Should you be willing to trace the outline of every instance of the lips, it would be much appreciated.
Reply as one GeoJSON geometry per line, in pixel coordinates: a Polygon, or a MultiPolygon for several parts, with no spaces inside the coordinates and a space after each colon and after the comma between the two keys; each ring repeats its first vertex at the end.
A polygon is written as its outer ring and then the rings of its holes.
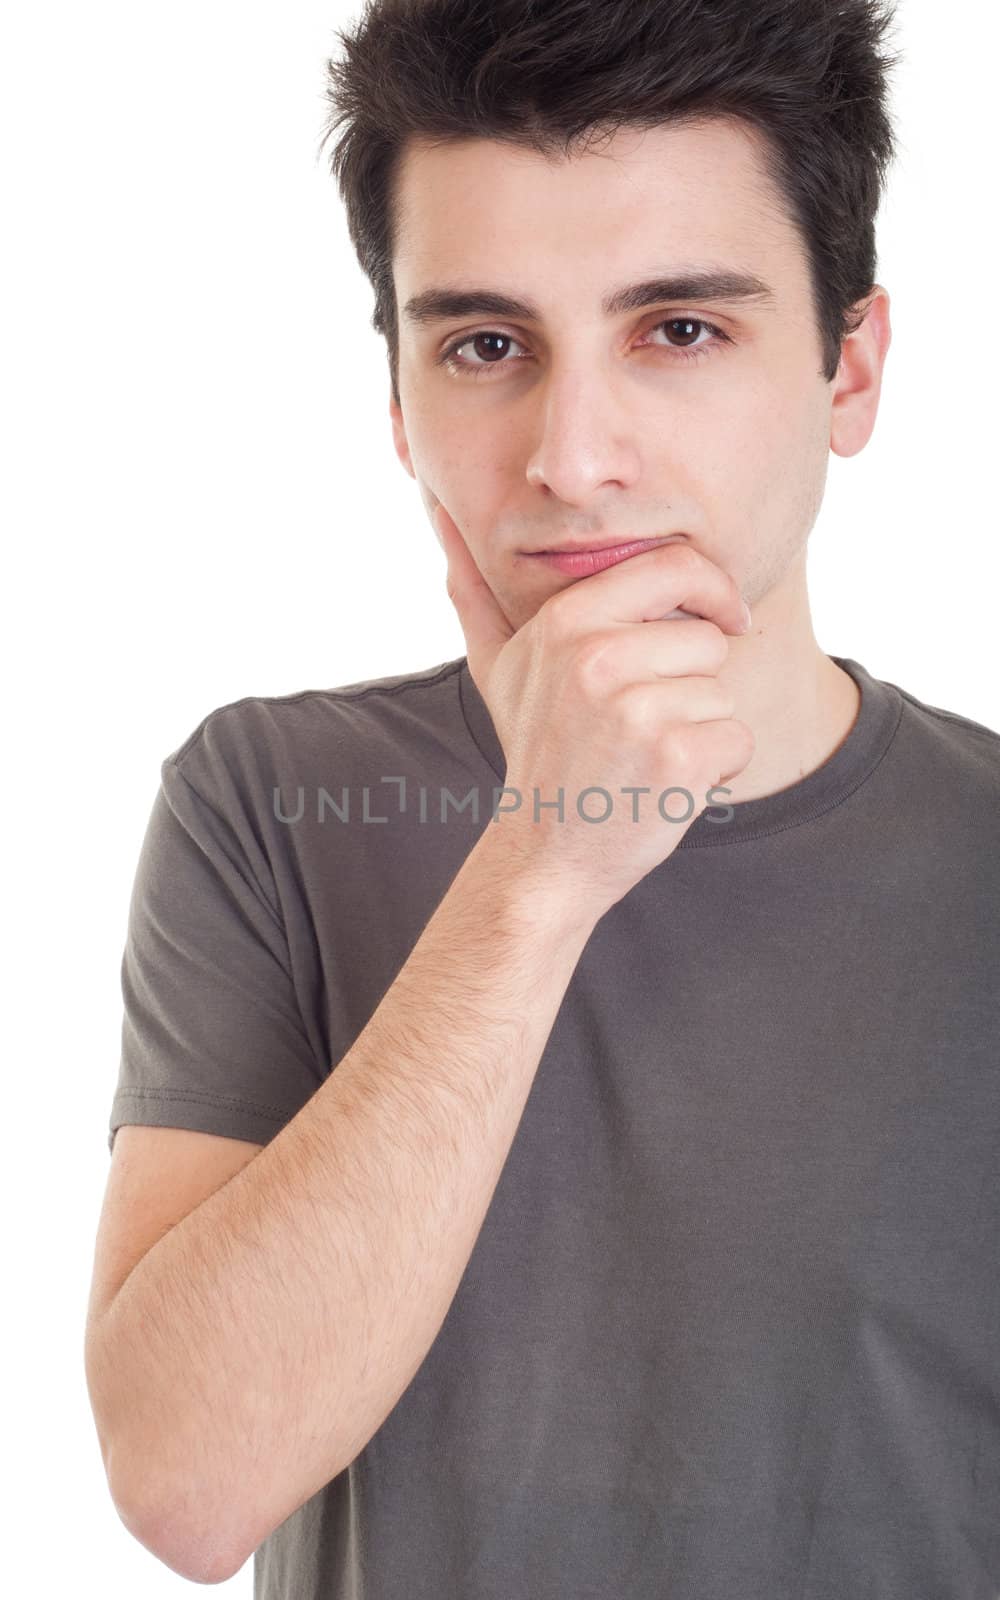
{"type": "Polygon", "coordinates": [[[552,569],[571,577],[583,577],[594,574],[642,553],[646,553],[672,539],[677,543],[677,536],[667,536],[663,538],[644,541],[636,541],[620,545],[558,550],[531,553],[531,558],[552,569]]]}
{"type": "Polygon", "coordinates": [[[559,555],[592,554],[605,551],[629,548],[650,548],[666,542],[674,542],[687,538],[686,534],[678,533],[665,536],[656,536],[650,539],[640,540],[602,541],[597,543],[571,542],[526,553],[532,555],[543,555],[554,554],[559,555]]]}

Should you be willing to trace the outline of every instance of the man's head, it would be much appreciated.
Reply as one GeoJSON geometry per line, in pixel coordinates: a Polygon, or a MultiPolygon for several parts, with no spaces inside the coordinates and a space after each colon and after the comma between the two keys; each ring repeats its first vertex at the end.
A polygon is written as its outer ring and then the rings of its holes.
{"type": "Polygon", "coordinates": [[[885,103],[888,57],[878,49],[891,15],[866,0],[545,0],[375,0],[329,69],[330,133],[345,123],[333,160],[357,254],[375,289],[374,326],[387,338],[395,446],[430,510],[440,498],[456,521],[511,622],[519,627],[566,578],[523,553],[570,540],[620,541],[681,532],[733,575],[751,603],[804,573],[804,546],[822,499],[829,449],[848,456],[863,447],[873,427],[889,330],[886,293],[875,283],[874,221],[894,143],[885,103]],[[609,306],[616,292],[653,279],[687,280],[701,273],[758,280],[759,296],[719,298],[691,282],[609,306]],[[486,291],[521,305],[440,303],[440,291],[486,291]]]}

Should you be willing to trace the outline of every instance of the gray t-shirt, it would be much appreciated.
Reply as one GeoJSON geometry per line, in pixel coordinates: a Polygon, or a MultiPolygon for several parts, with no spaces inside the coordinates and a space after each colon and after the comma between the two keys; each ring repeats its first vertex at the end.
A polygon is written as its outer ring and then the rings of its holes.
{"type": "MultiPolygon", "coordinates": [[[[833,657],[863,691],[849,736],[819,769],[775,795],[703,811],[668,858],[601,918],[583,951],[555,1021],[481,1232],[442,1328],[404,1395],[354,1463],[276,1528],[253,1558],[257,1600],[997,1600],[1000,1560],[1000,734],[833,657]]],[[[122,1058],[109,1126],[164,1124],[267,1143],[301,1108],[360,1034],[484,828],[507,769],[495,729],[463,657],[419,673],[276,697],[252,696],[212,711],[164,763],[133,887],[124,960],[122,1058]]]]}

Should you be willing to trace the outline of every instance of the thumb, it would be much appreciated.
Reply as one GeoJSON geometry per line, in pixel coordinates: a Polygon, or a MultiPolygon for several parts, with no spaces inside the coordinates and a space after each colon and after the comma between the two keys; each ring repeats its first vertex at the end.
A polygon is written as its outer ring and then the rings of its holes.
{"type": "Polygon", "coordinates": [[[432,513],[432,521],[447,558],[447,591],[458,615],[466,640],[468,661],[475,680],[485,674],[502,647],[515,633],[477,566],[459,529],[443,505],[438,501],[432,513]]]}

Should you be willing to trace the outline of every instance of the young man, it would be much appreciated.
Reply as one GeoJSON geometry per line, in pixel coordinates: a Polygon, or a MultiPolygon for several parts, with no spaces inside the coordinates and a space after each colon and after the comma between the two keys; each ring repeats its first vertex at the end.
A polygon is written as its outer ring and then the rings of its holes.
{"type": "Polygon", "coordinates": [[[887,292],[874,281],[874,220],[892,141],[885,108],[884,14],[866,0],[761,0],[760,4],[384,0],[369,7],[329,75],[342,134],[334,164],[390,356],[392,435],[441,540],[469,654],[422,673],[217,707],[166,760],[136,878],[123,969],[123,1046],[88,1338],[88,1379],[110,1484],[124,1521],[165,1563],[204,1582],[227,1577],[254,1552],[257,1597],[506,1600],[513,1596],[984,1600],[1000,1587],[998,811],[1000,735],[821,651],[811,629],[804,559],[830,452],[857,454],[872,435],[890,332],[887,292]]]}

